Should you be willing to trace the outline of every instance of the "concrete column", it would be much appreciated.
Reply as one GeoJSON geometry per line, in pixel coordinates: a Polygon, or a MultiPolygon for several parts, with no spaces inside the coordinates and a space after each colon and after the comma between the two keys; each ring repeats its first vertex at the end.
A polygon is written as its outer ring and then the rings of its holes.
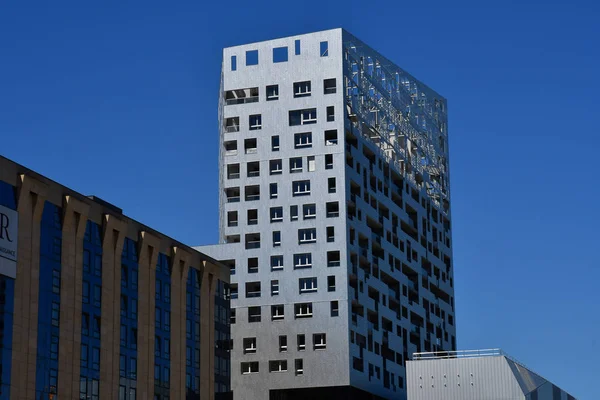
{"type": "Polygon", "coordinates": [[[214,311],[215,303],[214,299],[216,287],[216,280],[213,273],[209,272],[205,261],[205,267],[203,271],[201,290],[201,317],[200,326],[201,332],[200,337],[201,341],[200,346],[201,357],[200,382],[200,396],[201,400],[214,400],[214,350],[215,346],[214,329],[214,311]]]}
{"type": "Polygon", "coordinates": [[[120,315],[121,259],[127,224],[113,215],[104,214],[102,267],[101,324],[100,385],[100,397],[104,400],[118,400],[120,340],[120,315]]]}
{"type": "Polygon", "coordinates": [[[76,399],[79,395],[81,336],[82,292],[83,258],[83,243],[90,206],[83,202],[71,196],[65,196],[63,203],[62,252],[61,267],[60,310],[59,357],[58,380],[58,390],[57,394],[59,399],[76,399]]]}
{"type": "Polygon", "coordinates": [[[155,310],[155,294],[156,268],[160,247],[160,238],[146,231],[140,232],[139,251],[139,266],[138,315],[138,351],[137,360],[138,364],[137,377],[137,398],[142,399],[150,399],[154,398],[154,362],[155,320],[154,316],[155,310]]]}
{"type": "Polygon", "coordinates": [[[18,199],[17,210],[19,214],[18,247],[18,255],[15,285],[13,335],[13,345],[11,369],[11,399],[20,400],[35,399],[35,392],[39,291],[40,251],[41,220],[47,192],[46,184],[30,176],[23,174],[18,178],[18,199]]]}
{"type": "Polygon", "coordinates": [[[186,362],[185,358],[186,346],[186,284],[191,258],[190,253],[181,248],[173,247],[172,252],[171,299],[171,357],[170,380],[170,399],[185,399],[185,370],[186,362]]]}

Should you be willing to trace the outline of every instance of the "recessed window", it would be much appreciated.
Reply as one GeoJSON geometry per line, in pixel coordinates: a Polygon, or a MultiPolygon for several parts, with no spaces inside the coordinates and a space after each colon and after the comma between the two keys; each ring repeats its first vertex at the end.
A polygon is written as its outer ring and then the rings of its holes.
{"type": "Polygon", "coordinates": [[[247,374],[258,373],[259,371],[259,363],[257,362],[242,362],[241,365],[241,373],[243,374],[247,374]]]}
{"type": "Polygon", "coordinates": [[[278,85],[270,85],[266,87],[266,97],[267,101],[278,100],[279,98],[279,92],[278,85]]]}
{"type": "Polygon", "coordinates": [[[285,335],[280,335],[279,338],[279,351],[282,352],[286,352],[287,350],[287,336],[285,335]]]}
{"type": "Polygon", "coordinates": [[[246,51],[246,65],[249,66],[254,65],[258,65],[258,50],[248,50],[250,51],[246,51]]]}
{"type": "Polygon", "coordinates": [[[245,139],[244,142],[244,146],[245,154],[256,154],[257,152],[257,139],[255,138],[251,138],[249,139],[245,139]]]}
{"type": "Polygon", "coordinates": [[[330,78],[332,79],[325,79],[324,82],[324,94],[335,94],[336,92],[336,79],[334,78],[330,78]]]}
{"type": "Polygon", "coordinates": [[[272,320],[283,320],[284,318],[284,305],[280,304],[281,305],[272,305],[271,308],[271,314],[272,320]]]}
{"type": "Polygon", "coordinates": [[[297,337],[297,350],[300,351],[305,351],[306,349],[305,339],[305,335],[303,334],[298,334],[297,337]]]}
{"type": "Polygon", "coordinates": [[[287,62],[288,60],[288,48],[286,47],[275,47],[277,48],[273,48],[273,63],[287,62]]]}
{"type": "Polygon", "coordinates": [[[311,219],[316,218],[316,204],[306,204],[304,205],[303,206],[303,218],[306,219],[311,219]]]}
{"type": "Polygon", "coordinates": [[[339,217],[339,203],[337,202],[330,202],[326,203],[326,217],[329,218],[335,217],[339,217]]]}
{"type": "Polygon", "coordinates": [[[260,322],[261,320],[261,310],[260,306],[256,306],[252,307],[248,307],[248,321],[251,322],[260,322]]]}
{"type": "Polygon", "coordinates": [[[249,118],[249,129],[252,130],[258,130],[262,129],[262,117],[259,113],[255,115],[250,115],[249,118]]]}
{"type": "Polygon", "coordinates": [[[238,212],[236,211],[231,211],[227,212],[227,223],[228,227],[234,227],[238,226],[238,212]]]}
{"type": "Polygon", "coordinates": [[[298,238],[299,244],[315,243],[316,241],[316,228],[308,228],[304,229],[299,229],[298,232],[298,238]]]}
{"type": "Polygon", "coordinates": [[[258,210],[256,209],[248,209],[247,212],[247,219],[248,225],[254,225],[258,224],[258,210]]]}
{"type": "Polygon", "coordinates": [[[292,126],[304,125],[313,124],[317,122],[317,109],[315,108],[308,109],[294,110],[289,111],[289,125],[292,126]]]}
{"type": "Polygon", "coordinates": [[[281,232],[279,231],[273,231],[272,235],[273,243],[273,247],[276,247],[281,246],[281,232]]]}
{"type": "Polygon", "coordinates": [[[317,278],[315,277],[312,277],[308,278],[300,278],[299,281],[299,290],[301,294],[304,293],[316,292],[317,290],[317,278]]]}
{"type": "Polygon", "coordinates": [[[321,57],[325,57],[328,56],[328,41],[323,41],[321,42],[320,43],[320,55],[321,57]]]}
{"type": "Polygon", "coordinates": [[[237,299],[238,297],[238,287],[237,283],[235,284],[230,284],[230,299],[237,299]]]}
{"type": "Polygon", "coordinates": [[[301,44],[300,40],[295,40],[295,55],[300,55],[301,53],[301,44]]]}
{"type": "Polygon", "coordinates": [[[296,148],[300,148],[311,147],[312,145],[312,133],[310,132],[305,132],[301,133],[296,133],[294,136],[294,147],[296,148]]]}
{"type": "Polygon", "coordinates": [[[237,58],[234,54],[232,57],[231,55],[231,71],[236,71],[237,69],[237,58]]]}
{"type": "Polygon", "coordinates": [[[298,254],[294,254],[294,269],[298,269],[311,268],[312,266],[312,254],[310,253],[302,253],[298,254]]]}
{"type": "Polygon", "coordinates": [[[290,158],[289,162],[290,166],[290,173],[302,172],[302,158],[300,157],[292,157],[294,158],[290,158]]]}
{"type": "Polygon", "coordinates": [[[248,282],[245,284],[246,294],[246,298],[256,298],[261,297],[261,282],[248,282]]]}
{"type": "Polygon", "coordinates": [[[326,334],[324,333],[315,333],[317,334],[313,334],[313,342],[314,350],[321,350],[326,348],[326,334]]]}
{"type": "Polygon", "coordinates": [[[325,154],[325,169],[333,169],[333,154],[325,154]]]}
{"type": "Polygon", "coordinates": [[[269,372],[283,372],[287,371],[287,361],[285,360],[277,360],[275,361],[269,361],[269,372]]]}
{"type": "Polygon", "coordinates": [[[328,288],[328,292],[334,292],[336,288],[335,277],[336,276],[328,276],[327,279],[328,288]]]}
{"type": "Polygon", "coordinates": [[[341,264],[340,251],[328,251],[327,254],[327,266],[330,267],[339,267],[341,264]]]}
{"type": "Polygon", "coordinates": [[[274,151],[279,151],[280,147],[280,143],[279,136],[277,135],[271,137],[271,150],[274,151]]]}
{"type": "Polygon", "coordinates": [[[225,132],[229,133],[238,132],[239,132],[240,128],[240,126],[239,117],[230,117],[225,119],[225,132]]]}
{"type": "Polygon", "coordinates": [[[270,183],[269,187],[270,189],[270,198],[273,199],[278,197],[278,187],[277,183],[270,183]]]}
{"type": "Polygon", "coordinates": [[[298,220],[298,206],[296,205],[291,205],[290,208],[290,219],[291,221],[298,220]]]}
{"type": "Polygon", "coordinates": [[[271,296],[274,296],[279,295],[279,280],[271,280],[271,296]]]}
{"type": "Polygon", "coordinates": [[[235,141],[225,141],[224,143],[225,155],[228,156],[236,155],[237,153],[237,141],[233,140],[235,141]]]}
{"type": "Polygon", "coordinates": [[[302,97],[306,97],[311,95],[311,81],[305,81],[301,82],[296,82],[293,84],[294,92],[294,96],[295,98],[302,97]]]}
{"type": "Polygon", "coordinates": [[[240,188],[238,187],[231,187],[225,189],[226,200],[228,203],[232,203],[239,202],[240,200],[240,188]]]}
{"type": "Polygon", "coordinates": [[[325,144],[327,146],[337,145],[338,141],[337,130],[328,130],[324,132],[325,144]]]}
{"type": "Polygon", "coordinates": [[[293,196],[299,196],[310,195],[310,180],[304,180],[300,181],[296,181],[292,182],[293,196]]]}
{"type": "Polygon", "coordinates": [[[245,235],[245,248],[248,249],[255,249],[260,248],[260,233],[251,233],[245,235]]]}
{"type": "Polygon", "coordinates": [[[240,176],[240,164],[235,163],[237,164],[228,164],[227,167],[227,179],[238,179],[240,176]]]}
{"type": "Polygon", "coordinates": [[[282,160],[280,159],[273,159],[275,160],[270,160],[269,164],[270,166],[270,175],[282,174],[283,173],[282,164],[282,160]]]}
{"type": "Polygon", "coordinates": [[[331,317],[335,317],[339,316],[339,305],[338,301],[331,301],[330,304],[330,313],[331,317]]]}
{"type": "Polygon", "coordinates": [[[272,256],[271,257],[271,270],[274,271],[279,270],[283,270],[283,255],[274,255],[272,256]]]}
{"type": "Polygon", "coordinates": [[[259,268],[258,263],[258,258],[254,257],[247,259],[248,269],[248,273],[258,273],[259,268]]]}
{"type": "Polygon", "coordinates": [[[335,111],[334,106],[328,106],[326,109],[326,118],[327,122],[331,122],[335,121],[335,111]]]}
{"type": "Polygon", "coordinates": [[[295,374],[298,375],[303,375],[304,370],[303,369],[303,359],[295,359],[295,374]]]}
{"type": "Polygon", "coordinates": [[[258,161],[254,162],[251,162],[247,163],[247,177],[256,177],[260,176],[260,165],[258,161]]]}
{"type": "Polygon", "coordinates": [[[296,318],[311,318],[313,314],[313,307],[312,303],[298,303],[294,305],[295,315],[296,318]]]}
{"type": "Polygon", "coordinates": [[[225,92],[225,104],[228,105],[242,104],[258,102],[259,100],[259,92],[258,87],[249,88],[229,90],[225,92]]]}
{"type": "Polygon", "coordinates": [[[257,341],[255,337],[251,337],[249,338],[243,338],[243,350],[244,354],[252,353],[256,353],[257,349],[257,341]]]}
{"type": "Polygon", "coordinates": [[[271,207],[270,210],[270,222],[282,222],[283,220],[283,207],[279,206],[280,207],[271,207]]]}
{"type": "Polygon", "coordinates": [[[332,178],[328,178],[328,193],[335,193],[336,191],[336,178],[334,177],[330,177],[332,178]]]}
{"type": "Polygon", "coordinates": [[[326,229],[327,242],[334,242],[335,240],[335,231],[333,226],[328,226],[326,229]]]}
{"type": "Polygon", "coordinates": [[[248,185],[250,186],[245,186],[245,201],[255,201],[260,200],[260,186],[258,185],[248,185]]]}

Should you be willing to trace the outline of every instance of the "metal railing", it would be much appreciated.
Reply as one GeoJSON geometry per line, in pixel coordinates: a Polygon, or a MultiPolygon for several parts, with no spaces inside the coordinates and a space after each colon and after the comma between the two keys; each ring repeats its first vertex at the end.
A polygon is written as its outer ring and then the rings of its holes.
{"type": "Polygon", "coordinates": [[[433,360],[440,359],[463,358],[488,357],[493,356],[507,356],[502,350],[498,348],[492,349],[467,350],[455,351],[447,351],[429,352],[425,352],[413,353],[412,360],[433,360]]]}

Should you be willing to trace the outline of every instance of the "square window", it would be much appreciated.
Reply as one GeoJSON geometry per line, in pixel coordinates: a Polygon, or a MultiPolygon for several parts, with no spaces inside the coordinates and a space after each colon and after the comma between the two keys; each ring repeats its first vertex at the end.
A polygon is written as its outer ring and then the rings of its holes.
{"type": "Polygon", "coordinates": [[[317,122],[317,112],[316,108],[309,109],[293,110],[289,111],[289,126],[293,126],[313,124],[317,122]]]}
{"type": "Polygon", "coordinates": [[[283,320],[284,318],[284,305],[280,304],[282,305],[272,305],[271,308],[271,312],[272,320],[283,320]]]}
{"type": "Polygon", "coordinates": [[[282,160],[280,159],[269,160],[270,171],[270,175],[274,175],[281,174],[283,173],[282,164],[282,160]]]}
{"type": "Polygon", "coordinates": [[[311,277],[309,278],[300,278],[299,281],[299,290],[300,294],[305,293],[317,292],[317,278],[315,277],[311,277]]]}
{"type": "Polygon", "coordinates": [[[290,158],[289,163],[290,169],[290,173],[293,173],[302,172],[302,158],[300,157],[292,157],[294,158],[290,158]]]}
{"type": "Polygon", "coordinates": [[[316,218],[316,204],[312,203],[314,204],[307,204],[303,205],[303,218],[306,219],[312,219],[316,218]]]}
{"type": "Polygon", "coordinates": [[[336,79],[334,78],[330,78],[332,79],[325,79],[324,82],[324,94],[335,94],[336,92],[336,79]]]}
{"type": "Polygon", "coordinates": [[[252,353],[256,353],[257,349],[257,341],[255,337],[251,337],[249,338],[243,338],[243,353],[245,354],[252,353]]]}
{"type": "Polygon", "coordinates": [[[279,270],[283,270],[283,255],[274,255],[272,256],[271,257],[271,270],[274,271],[279,270]]]}
{"type": "Polygon", "coordinates": [[[244,146],[245,154],[256,154],[257,152],[257,139],[255,138],[251,138],[249,139],[245,139],[244,142],[244,146]]]}
{"type": "Polygon", "coordinates": [[[313,314],[313,307],[312,303],[298,303],[294,305],[295,313],[295,318],[311,318],[313,314]]]}
{"type": "Polygon", "coordinates": [[[267,101],[278,100],[279,96],[279,94],[278,85],[270,85],[266,87],[266,95],[267,101]]]}
{"type": "Polygon", "coordinates": [[[314,350],[321,350],[326,348],[326,334],[324,333],[316,333],[318,334],[313,334],[313,342],[314,350]]]}
{"type": "Polygon", "coordinates": [[[261,297],[261,283],[259,282],[246,282],[245,286],[246,294],[246,298],[256,298],[261,297]]]}
{"type": "Polygon", "coordinates": [[[241,365],[241,373],[243,374],[247,374],[258,373],[259,371],[259,363],[257,362],[242,362],[241,365]]]}
{"type": "Polygon", "coordinates": [[[247,177],[256,177],[260,176],[260,164],[257,160],[256,162],[248,162],[246,165],[247,173],[247,177]]]}
{"type": "Polygon", "coordinates": [[[270,222],[282,222],[283,220],[283,207],[279,206],[280,207],[271,207],[270,210],[270,222]]]}
{"type": "Polygon", "coordinates": [[[285,360],[277,360],[275,361],[269,361],[269,372],[283,372],[287,371],[287,361],[285,360]]]}
{"type": "Polygon", "coordinates": [[[288,50],[287,46],[285,47],[279,47],[273,48],[273,61],[274,63],[287,62],[288,60],[288,50]]]}
{"type": "Polygon", "coordinates": [[[298,254],[294,254],[294,269],[298,269],[311,268],[312,266],[312,254],[310,253],[300,253],[298,254]]]}
{"type": "Polygon", "coordinates": [[[247,66],[254,65],[258,65],[258,50],[248,50],[250,51],[246,51],[246,64],[247,66]]]}
{"type": "Polygon", "coordinates": [[[295,181],[292,183],[293,193],[292,193],[294,197],[299,196],[310,195],[311,191],[310,186],[310,180],[303,180],[301,181],[295,181]]]}
{"type": "Polygon", "coordinates": [[[312,147],[312,133],[310,132],[305,132],[301,133],[296,133],[294,136],[294,148],[298,149],[299,148],[303,148],[312,147]]]}
{"type": "Polygon", "coordinates": [[[295,98],[302,97],[306,97],[311,95],[311,81],[304,81],[300,82],[296,82],[293,84],[294,92],[294,96],[295,98]]]}
{"type": "Polygon", "coordinates": [[[328,41],[323,41],[321,42],[320,43],[320,55],[321,57],[325,57],[328,56],[328,41]]]}
{"type": "Polygon", "coordinates": [[[299,39],[297,40],[295,40],[295,55],[300,55],[301,53],[301,43],[299,39]]]}
{"type": "Polygon", "coordinates": [[[328,252],[327,253],[327,266],[330,267],[339,267],[341,264],[340,251],[330,251],[328,252]]]}
{"type": "Polygon", "coordinates": [[[298,238],[299,244],[315,243],[317,241],[316,236],[316,228],[307,228],[305,229],[299,229],[298,232],[298,238]]]}
{"type": "Polygon", "coordinates": [[[261,310],[260,306],[257,306],[253,307],[248,307],[248,321],[251,322],[260,322],[261,320],[261,310]]]}
{"type": "Polygon", "coordinates": [[[324,132],[325,141],[325,145],[328,146],[337,145],[338,141],[337,130],[328,130],[324,132]]]}
{"type": "Polygon", "coordinates": [[[240,124],[239,117],[230,117],[225,119],[225,131],[226,133],[230,133],[239,132],[240,128],[240,124]]]}
{"type": "Polygon", "coordinates": [[[231,57],[231,71],[236,71],[237,69],[237,59],[235,55],[234,55],[232,56],[231,57]]]}
{"type": "Polygon", "coordinates": [[[327,202],[326,205],[326,217],[328,218],[339,217],[339,203],[337,202],[327,202]]]}

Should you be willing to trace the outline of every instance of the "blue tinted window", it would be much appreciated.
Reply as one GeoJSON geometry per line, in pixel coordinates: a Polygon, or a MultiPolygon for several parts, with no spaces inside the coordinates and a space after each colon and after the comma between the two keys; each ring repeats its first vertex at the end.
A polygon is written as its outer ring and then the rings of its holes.
{"type": "Polygon", "coordinates": [[[324,41],[320,42],[320,53],[321,57],[329,56],[328,55],[328,43],[327,41],[324,41]]]}
{"type": "Polygon", "coordinates": [[[251,51],[246,51],[246,64],[247,66],[254,65],[258,65],[258,50],[249,50],[251,51]]]}
{"type": "Polygon", "coordinates": [[[231,56],[231,69],[232,71],[236,71],[237,67],[237,59],[235,55],[233,56],[231,56]]]}
{"type": "Polygon", "coordinates": [[[300,40],[295,40],[295,55],[300,55],[301,53],[301,47],[300,40]]]}
{"type": "Polygon", "coordinates": [[[273,62],[276,63],[283,62],[287,62],[288,60],[288,48],[286,47],[276,47],[278,48],[273,48],[273,62]]]}

